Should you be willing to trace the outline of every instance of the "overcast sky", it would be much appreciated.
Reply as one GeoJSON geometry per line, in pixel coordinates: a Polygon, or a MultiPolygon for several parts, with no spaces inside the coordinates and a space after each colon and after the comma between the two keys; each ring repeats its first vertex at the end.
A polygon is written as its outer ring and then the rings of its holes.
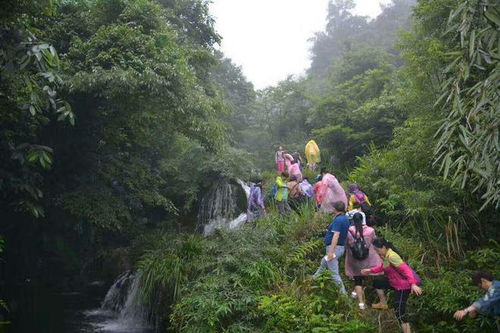
{"type": "MultiPolygon", "coordinates": [[[[324,30],[326,21],[327,9],[329,0],[214,0],[210,7],[211,13],[216,18],[216,29],[223,38],[221,49],[237,65],[241,66],[246,77],[259,89],[272,85],[292,74],[303,74],[310,64],[309,51],[311,44],[307,41],[315,32],[324,30]]],[[[388,3],[390,0],[356,0],[357,6],[354,13],[374,17],[380,13],[379,3],[388,3]]]]}

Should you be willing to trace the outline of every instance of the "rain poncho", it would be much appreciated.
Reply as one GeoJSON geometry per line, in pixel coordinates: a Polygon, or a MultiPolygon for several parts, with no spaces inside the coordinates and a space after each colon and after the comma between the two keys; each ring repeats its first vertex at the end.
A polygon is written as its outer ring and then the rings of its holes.
{"type": "Polygon", "coordinates": [[[278,176],[276,179],[277,190],[274,198],[275,198],[276,201],[287,201],[288,197],[288,190],[286,186],[286,182],[280,177],[282,176],[278,176]]]}
{"type": "Polygon", "coordinates": [[[305,179],[300,183],[301,191],[308,199],[310,199],[314,198],[314,193],[312,185],[309,183],[307,179],[305,179]]]}
{"type": "Polygon", "coordinates": [[[293,157],[289,154],[285,154],[285,161],[289,175],[291,176],[295,176],[298,182],[302,181],[302,174],[300,170],[300,165],[298,162],[294,163],[294,161],[293,157]]]}
{"type": "Polygon", "coordinates": [[[323,189],[323,185],[320,179],[313,187],[313,189],[315,196],[317,205],[321,205],[322,199],[323,189]]]}
{"type": "Polygon", "coordinates": [[[333,203],[338,201],[342,201],[345,205],[346,209],[348,205],[346,193],[336,178],[336,177],[328,173],[323,176],[322,181],[321,195],[322,199],[321,206],[321,211],[331,213],[333,212],[333,203]]]}
{"type": "Polygon", "coordinates": [[[354,226],[350,226],[347,237],[347,241],[345,267],[345,274],[350,277],[361,276],[361,270],[378,266],[382,265],[382,260],[376,251],[372,243],[376,236],[375,230],[371,227],[363,226],[363,236],[366,244],[369,249],[368,256],[366,259],[360,260],[354,258],[352,253],[351,246],[353,246],[355,242],[355,238],[360,236],[356,234],[356,230],[354,226]]]}
{"type": "Polygon", "coordinates": [[[259,217],[263,216],[265,213],[264,208],[265,208],[264,204],[264,200],[260,186],[252,185],[250,189],[249,199],[248,200],[247,219],[249,222],[253,221],[259,217]]]}
{"type": "Polygon", "coordinates": [[[305,149],[305,154],[307,161],[308,164],[315,164],[320,163],[321,160],[320,155],[320,150],[318,146],[314,140],[311,140],[306,144],[305,149]]]}
{"type": "Polygon", "coordinates": [[[357,184],[353,184],[349,185],[349,205],[348,210],[350,211],[354,209],[354,204],[357,203],[361,204],[362,202],[366,202],[367,204],[371,206],[371,204],[368,198],[365,193],[362,192],[357,184]]]}

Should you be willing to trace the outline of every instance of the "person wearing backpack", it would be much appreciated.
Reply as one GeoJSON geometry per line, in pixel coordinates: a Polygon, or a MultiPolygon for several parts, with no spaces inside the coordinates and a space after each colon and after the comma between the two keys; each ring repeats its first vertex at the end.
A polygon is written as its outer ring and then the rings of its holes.
{"type": "Polygon", "coordinates": [[[377,292],[380,302],[372,305],[372,308],[383,310],[388,309],[387,301],[384,290],[391,289],[395,289],[395,296],[394,305],[396,316],[402,327],[403,333],[411,333],[410,324],[406,315],[406,305],[410,294],[422,295],[422,290],[419,286],[421,283],[421,279],[409,265],[402,260],[398,252],[395,248],[393,244],[382,238],[377,238],[372,242],[375,249],[384,262],[381,265],[367,269],[362,269],[360,274],[365,275],[384,273],[385,277],[375,280],[373,285],[377,292]]]}
{"type": "Polygon", "coordinates": [[[364,310],[366,308],[363,288],[363,277],[361,273],[362,269],[379,266],[382,264],[382,260],[376,251],[373,245],[373,241],[376,237],[375,230],[367,225],[361,213],[355,212],[352,217],[353,225],[348,229],[346,252],[345,271],[347,276],[354,280],[354,290],[351,295],[355,298],[357,297],[360,310],[364,310]]]}
{"type": "Polygon", "coordinates": [[[348,211],[350,211],[354,209],[354,205],[356,204],[360,205],[364,203],[366,203],[370,206],[371,206],[370,202],[367,197],[365,193],[361,191],[360,187],[356,184],[350,184],[348,190],[349,200],[348,211]]]}

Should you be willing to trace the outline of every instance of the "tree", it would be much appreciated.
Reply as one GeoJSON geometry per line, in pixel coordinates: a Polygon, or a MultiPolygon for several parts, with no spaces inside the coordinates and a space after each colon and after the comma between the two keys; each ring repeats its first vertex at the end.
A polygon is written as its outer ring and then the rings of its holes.
{"type": "Polygon", "coordinates": [[[474,183],[474,191],[481,191],[484,202],[483,208],[490,204],[500,208],[500,97],[499,93],[500,79],[499,67],[500,61],[499,55],[500,4],[471,0],[462,1],[450,14],[448,33],[452,35],[454,42],[453,49],[449,52],[450,62],[444,71],[441,90],[442,94],[438,102],[447,111],[447,116],[437,133],[439,140],[436,147],[436,162],[440,164],[445,177],[450,175],[463,189],[468,182],[474,183]]]}
{"type": "Polygon", "coordinates": [[[41,189],[45,170],[50,169],[53,162],[52,149],[44,144],[40,136],[42,131],[50,121],[67,120],[74,125],[75,118],[69,104],[58,96],[58,89],[63,82],[60,76],[60,62],[55,48],[37,38],[31,14],[35,11],[48,16],[53,8],[49,3],[41,2],[32,7],[26,2],[6,1],[4,10],[0,14],[0,109],[0,158],[2,162],[0,169],[0,198],[5,205],[14,205],[17,210],[31,214],[37,217],[44,215],[43,207],[39,204],[44,194],[41,189]]]}

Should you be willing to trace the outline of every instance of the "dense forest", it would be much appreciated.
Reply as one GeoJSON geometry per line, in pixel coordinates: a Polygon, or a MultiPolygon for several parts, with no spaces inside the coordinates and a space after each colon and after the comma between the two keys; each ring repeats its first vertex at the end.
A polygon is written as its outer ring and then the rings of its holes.
{"type": "Polygon", "coordinates": [[[423,278],[424,295],[410,299],[410,313],[417,332],[494,332],[499,322],[488,316],[456,322],[452,314],[481,296],[470,282],[470,272],[485,268],[500,277],[499,211],[500,203],[500,4],[492,0],[392,0],[375,19],[352,14],[354,0],[330,0],[326,29],[311,36],[311,64],[305,75],[289,78],[272,87],[257,91],[238,68],[218,50],[222,36],[218,35],[206,0],[5,0],[0,13],[0,327],[12,332],[27,332],[35,326],[39,332],[64,332],[64,326],[47,326],[48,319],[30,302],[43,304],[48,294],[39,290],[62,293],[84,290],[92,281],[104,281],[107,289],[122,272],[137,271],[141,306],[146,309],[147,321],[159,331],[209,332],[398,332],[396,318],[373,311],[362,313],[326,279],[308,280],[323,254],[321,231],[330,220],[305,206],[302,214],[280,219],[273,206],[254,228],[245,224],[239,231],[219,230],[207,238],[200,234],[197,218],[202,197],[221,179],[266,180],[264,190],[269,193],[274,179],[274,152],[279,145],[302,152],[307,141],[314,138],[321,149],[322,165],[332,170],[344,185],[356,182],[370,197],[382,224],[376,232],[394,241],[423,278]]]}

